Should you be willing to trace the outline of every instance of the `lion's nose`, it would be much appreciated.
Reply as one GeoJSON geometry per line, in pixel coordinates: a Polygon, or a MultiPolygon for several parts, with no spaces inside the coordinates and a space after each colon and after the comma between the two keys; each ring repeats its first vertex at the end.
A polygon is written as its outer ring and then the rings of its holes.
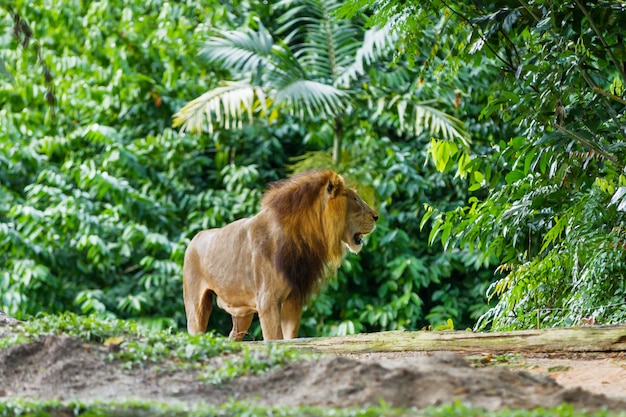
{"type": "Polygon", "coordinates": [[[374,221],[376,222],[379,218],[378,214],[376,213],[374,213],[373,216],[374,221]]]}

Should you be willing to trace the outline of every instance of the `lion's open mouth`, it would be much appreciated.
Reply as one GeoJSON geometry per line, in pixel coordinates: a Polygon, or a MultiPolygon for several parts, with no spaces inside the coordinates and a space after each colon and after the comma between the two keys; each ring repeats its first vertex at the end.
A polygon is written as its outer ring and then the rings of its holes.
{"type": "Polygon", "coordinates": [[[354,241],[357,245],[361,245],[363,243],[362,239],[363,235],[362,233],[355,233],[354,236],[354,241]]]}

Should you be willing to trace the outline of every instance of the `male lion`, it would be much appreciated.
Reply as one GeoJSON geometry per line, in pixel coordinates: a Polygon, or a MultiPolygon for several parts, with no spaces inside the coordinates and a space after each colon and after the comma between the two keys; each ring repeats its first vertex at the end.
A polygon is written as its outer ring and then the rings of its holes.
{"type": "Polygon", "coordinates": [[[183,293],[189,333],[198,333],[206,330],[213,303],[213,293],[217,298],[218,305],[232,316],[233,327],[230,333],[230,339],[242,340],[250,326],[255,312],[259,315],[264,340],[297,337],[303,305],[319,283],[331,272],[338,268],[346,248],[357,254],[363,246],[362,237],[374,230],[379,215],[363,201],[353,189],[346,187],[342,177],[331,170],[316,170],[305,172],[271,184],[263,196],[261,210],[253,217],[238,220],[221,228],[201,231],[192,240],[185,253],[183,272],[183,293]]]}

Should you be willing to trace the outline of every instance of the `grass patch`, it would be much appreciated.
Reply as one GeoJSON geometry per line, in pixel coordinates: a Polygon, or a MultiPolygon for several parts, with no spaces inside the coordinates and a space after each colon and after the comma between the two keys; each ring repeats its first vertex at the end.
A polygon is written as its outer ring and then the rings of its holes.
{"type": "Polygon", "coordinates": [[[220,383],[242,375],[260,373],[294,360],[302,360],[312,357],[294,349],[270,343],[257,343],[253,344],[234,342],[224,337],[211,334],[190,335],[186,333],[167,330],[156,331],[143,327],[137,322],[113,319],[104,319],[93,316],[81,316],[71,313],[56,315],[46,315],[32,320],[11,329],[12,333],[6,337],[0,338],[0,349],[18,344],[27,343],[48,336],[63,336],[76,337],[89,343],[101,344],[108,347],[107,358],[111,361],[120,361],[128,368],[140,367],[149,364],[157,364],[167,362],[168,366],[184,368],[194,367],[205,369],[199,377],[204,381],[212,383],[220,383]],[[210,358],[220,357],[219,366],[211,366],[210,358]]]}
{"type": "Polygon", "coordinates": [[[539,408],[534,410],[510,410],[488,411],[467,407],[458,403],[443,406],[431,407],[422,410],[414,409],[397,409],[382,404],[378,406],[358,408],[285,407],[267,407],[245,402],[231,402],[217,406],[199,404],[191,406],[182,404],[162,404],[151,402],[130,402],[114,403],[69,401],[65,402],[56,401],[38,402],[30,400],[11,400],[0,404],[0,417],[97,417],[108,416],[112,417],[185,416],[213,416],[220,417],[232,416],[263,417],[267,416],[284,417],[377,417],[381,416],[452,417],[620,417],[626,417],[626,411],[616,412],[601,411],[597,412],[588,412],[575,410],[568,404],[548,409],[539,408]]]}

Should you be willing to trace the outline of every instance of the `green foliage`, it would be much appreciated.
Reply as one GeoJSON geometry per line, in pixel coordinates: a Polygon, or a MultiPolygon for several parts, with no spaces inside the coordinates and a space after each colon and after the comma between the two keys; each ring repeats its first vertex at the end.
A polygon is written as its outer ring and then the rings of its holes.
{"type": "MultiPolygon", "coordinates": [[[[578,324],[586,320],[602,323],[622,322],[625,316],[624,293],[625,257],[621,245],[624,216],[620,207],[619,187],[623,184],[625,105],[598,93],[609,89],[616,79],[626,80],[621,64],[612,59],[612,55],[622,53],[613,30],[624,25],[623,15],[605,5],[588,11],[585,5],[576,2],[569,7],[564,4],[551,10],[529,9],[526,15],[501,12],[499,18],[487,24],[502,31],[508,23],[509,36],[526,34],[530,27],[536,34],[528,48],[517,47],[519,65],[527,65],[530,72],[517,80],[518,87],[505,94],[493,94],[490,106],[484,110],[484,116],[491,116],[505,108],[504,115],[525,129],[525,140],[512,139],[499,156],[510,163],[505,186],[477,207],[477,211],[494,220],[496,226],[481,239],[487,248],[500,253],[510,272],[490,289],[490,295],[502,295],[499,304],[481,321],[481,327],[489,324],[498,329],[578,324]],[[520,118],[512,119],[522,109],[526,109],[520,118]],[[545,80],[539,87],[536,83],[538,79],[545,80]],[[532,66],[538,55],[540,60],[532,66]]],[[[468,232],[478,226],[479,221],[468,228],[468,232]]]]}
{"type": "Polygon", "coordinates": [[[0,348],[6,348],[16,344],[26,343],[50,335],[61,335],[79,338],[90,343],[120,346],[107,354],[109,360],[120,361],[130,368],[155,363],[164,363],[168,366],[190,366],[202,370],[199,377],[202,381],[215,384],[230,380],[242,375],[259,373],[267,371],[290,361],[307,359],[311,356],[292,349],[274,344],[242,344],[214,334],[193,335],[169,330],[152,330],[134,321],[111,319],[101,319],[94,316],[81,316],[71,313],[55,316],[45,316],[31,320],[18,327],[7,337],[0,338],[0,348]],[[210,362],[210,358],[220,357],[219,363],[210,362]]]}
{"type": "Polygon", "coordinates": [[[259,374],[284,365],[291,361],[310,359],[311,355],[304,354],[292,348],[285,348],[274,343],[270,343],[265,345],[245,345],[237,357],[230,358],[222,363],[215,365],[206,366],[204,371],[199,375],[199,379],[207,383],[218,384],[235,378],[244,375],[248,375],[259,374]]]}
{"type": "MultiPolygon", "coordinates": [[[[488,258],[465,249],[447,253],[428,245],[429,226],[419,230],[424,202],[438,202],[438,210],[453,210],[467,199],[467,169],[460,163],[470,144],[479,149],[499,125],[490,121],[477,121],[482,108],[472,103],[484,100],[496,72],[488,68],[457,64],[454,73],[446,73],[447,54],[435,51],[412,67],[394,53],[397,39],[388,26],[366,27],[363,16],[338,21],[330,12],[341,4],[331,1],[260,3],[241,2],[226,7],[216,3],[119,0],[86,3],[47,0],[36,8],[25,2],[0,7],[0,298],[4,311],[19,318],[66,311],[112,318],[132,318],[154,328],[185,327],[181,282],[182,257],[189,239],[201,229],[215,227],[255,213],[265,184],[307,167],[334,166],[381,212],[381,221],[362,255],[348,255],[341,270],[305,312],[301,336],[420,327],[453,321],[461,327],[470,326],[485,308],[484,293],[491,280],[488,258]],[[192,135],[171,128],[172,118],[193,96],[208,100],[207,91],[218,97],[213,132],[205,118],[199,119],[205,132],[192,135]],[[453,152],[444,167],[458,166],[456,178],[438,171],[426,162],[453,152]],[[252,92],[251,107],[241,108],[237,88],[245,85],[252,92]]],[[[209,327],[226,334],[231,320],[215,308],[209,327]]],[[[250,338],[261,338],[257,329],[250,338]]]]}
{"type": "MultiPolygon", "coordinates": [[[[440,47],[450,51],[450,64],[498,62],[503,76],[489,87],[489,101],[480,114],[481,120],[494,122],[506,128],[493,131],[493,147],[485,152],[476,152],[468,163],[453,151],[439,150],[431,154],[438,168],[447,171],[456,163],[463,166],[471,184],[469,190],[477,193],[464,205],[453,210],[430,207],[423,221],[432,221],[431,241],[441,240],[445,247],[466,248],[484,259],[499,259],[501,278],[488,289],[488,297],[499,297],[499,303],[480,319],[477,328],[507,329],[579,324],[623,322],[626,315],[624,300],[626,266],[623,249],[625,140],[626,102],[623,89],[626,75],[623,63],[626,57],[622,28],[626,22],[624,5],[610,2],[575,2],[545,2],[512,4],[498,1],[480,6],[434,2],[424,5],[392,1],[379,10],[373,2],[360,3],[376,10],[372,23],[385,22],[397,13],[406,18],[396,19],[409,51],[417,52],[415,38],[432,29],[432,21],[441,22],[440,47]]],[[[356,10],[348,4],[342,12],[349,14],[356,10]]]]}
{"type": "Polygon", "coordinates": [[[437,200],[452,207],[458,206],[464,183],[460,178],[451,179],[433,170],[419,170],[427,161],[427,139],[396,143],[384,138],[378,142],[372,141],[369,148],[360,150],[364,154],[385,155],[376,171],[366,174],[358,169],[353,170],[369,179],[358,181],[365,184],[370,181],[380,199],[381,220],[375,232],[370,236],[363,253],[358,256],[348,256],[338,272],[337,277],[309,308],[328,325],[332,326],[331,334],[342,334],[380,329],[412,329],[444,323],[450,318],[462,328],[472,325],[484,310],[482,299],[491,279],[491,273],[487,268],[473,273],[471,279],[465,271],[483,267],[477,257],[465,249],[444,254],[439,248],[429,247],[426,234],[420,230],[418,213],[422,210],[420,202],[437,200]],[[341,318],[330,323],[328,316],[341,318]]]}
{"type": "Polygon", "coordinates": [[[115,416],[198,416],[265,416],[270,415],[280,417],[298,416],[313,417],[337,416],[354,417],[376,417],[381,415],[392,416],[401,416],[422,415],[416,412],[386,407],[348,408],[335,409],[331,408],[321,408],[305,406],[301,407],[269,407],[243,402],[231,402],[221,405],[199,405],[190,406],[179,404],[159,404],[143,402],[125,402],[104,404],[100,403],[87,403],[75,401],[64,403],[56,401],[38,402],[21,400],[0,403],[0,417],[37,417],[67,415],[84,417],[115,416]]]}
{"type": "Polygon", "coordinates": [[[131,366],[142,364],[146,362],[158,362],[167,359],[177,358],[193,362],[200,362],[227,352],[240,352],[244,349],[241,344],[232,342],[225,338],[212,335],[190,335],[182,333],[174,333],[170,330],[151,330],[134,321],[111,319],[101,319],[95,316],[81,316],[71,313],[65,313],[61,315],[47,315],[27,322],[15,328],[15,333],[18,337],[11,343],[7,343],[4,347],[17,343],[22,343],[51,335],[61,335],[79,338],[87,342],[109,345],[113,344],[122,346],[117,353],[109,355],[111,359],[117,359],[127,363],[131,366]]]}
{"type": "Polygon", "coordinates": [[[386,27],[366,30],[361,19],[335,19],[334,13],[343,3],[335,0],[294,1],[290,0],[277,3],[274,12],[279,27],[272,33],[257,18],[255,30],[247,27],[239,30],[223,31],[210,35],[201,54],[209,65],[230,71],[234,80],[225,82],[185,105],[174,117],[174,126],[180,126],[182,131],[211,132],[216,128],[241,129],[244,122],[253,122],[253,116],[260,116],[268,123],[284,122],[285,118],[279,116],[285,113],[307,124],[312,133],[320,129],[320,125],[331,127],[333,136],[333,163],[338,166],[341,162],[342,142],[351,136],[345,131],[358,122],[352,113],[353,109],[371,109],[373,104],[376,108],[371,120],[383,119],[405,133],[418,135],[428,129],[432,135],[450,140],[455,139],[467,144],[469,136],[460,120],[434,107],[438,100],[419,100],[409,74],[402,66],[393,66],[391,57],[395,38],[386,27]]]}
{"type": "MultiPolygon", "coordinates": [[[[335,1],[283,1],[273,9],[279,26],[272,31],[271,19],[257,22],[250,27],[211,34],[204,46],[203,57],[209,65],[230,71],[233,80],[191,101],[176,115],[175,124],[196,131],[222,129],[237,131],[251,121],[251,128],[298,124],[303,148],[296,151],[290,167],[294,171],[331,165],[356,184],[371,203],[380,206],[381,221],[361,257],[347,257],[337,276],[306,310],[302,334],[344,334],[367,330],[423,327],[425,320],[435,324],[450,319],[468,325],[485,307],[481,300],[491,275],[485,270],[465,282],[450,277],[456,272],[476,268],[476,260],[466,251],[450,255],[428,249],[415,219],[423,200],[438,197],[452,200],[452,207],[458,206],[457,195],[463,194],[461,180],[450,187],[444,176],[430,169],[423,169],[433,136],[464,154],[469,141],[467,127],[458,118],[469,114],[478,118],[480,108],[461,107],[461,95],[478,96],[485,91],[463,87],[462,78],[442,81],[439,72],[424,68],[411,70],[403,63],[394,65],[394,37],[387,27],[366,29],[362,19],[335,19],[332,13],[341,5],[335,1]],[[311,83],[306,95],[294,95],[293,85],[304,80],[311,83]],[[341,95],[340,107],[323,103],[341,95]],[[469,297],[460,300],[458,284],[469,297]],[[314,110],[320,105],[326,110],[314,110]]],[[[471,78],[470,68],[465,66],[462,77],[471,78]]],[[[433,62],[442,62],[445,57],[433,55],[433,62]]]]}
{"type": "Polygon", "coordinates": [[[142,330],[136,322],[113,319],[102,319],[95,316],[80,316],[73,313],[65,313],[58,315],[44,315],[35,319],[30,320],[15,328],[16,331],[27,336],[30,340],[41,337],[57,335],[62,335],[79,338],[87,342],[103,343],[108,339],[114,337],[134,338],[138,337],[142,334],[142,330]]]}
{"type": "Polygon", "coordinates": [[[194,59],[205,24],[225,24],[232,18],[223,6],[157,2],[49,2],[36,9],[20,1],[12,9],[0,8],[0,43],[4,71],[0,77],[0,229],[0,301],[13,316],[24,317],[43,311],[55,312],[69,310],[122,317],[142,317],[161,327],[183,322],[180,275],[183,253],[188,237],[202,228],[214,226],[254,212],[260,195],[259,187],[269,179],[257,171],[274,151],[275,144],[252,145],[239,167],[232,164],[230,148],[217,148],[205,138],[192,138],[170,130],[171,116],[184,98],[206,87],[207,72],[194,59]],[[51,107],[45,98],[46,77],[41,77],[33,51],[44,60],[53,78],[55,105],[51,107]],[[12,36],[15,18],[30,25],[30,47],[12,36]]]}
{"type": "Polygon", "coordinates": [[[455,404],[432,407],[422,410],[392,408],[384,405],[361,408],[321,408],[305,406],[301,407],[269,407],[243,402],[231,402],[221,405],[194,405],[193,407],[181,404],[164,404],[141,402],[92,403],[75,401],[64,402],[54,401],[13,400],[0,403],[0,417],[29,417],[60,416],[95,417],[104,416],[121,417],[130,415],[139,417],[146,416],[252,416],[265,416],[270,415],[280,417],[298,416],[315,417],[337,416],[348,417],[409,416],[432,417],[472,417],[480,415],[486,417],[625,417],[626,412],[618,412],[602,411],[592,412],[581,410],[574,410],[571,406],[563,405],[547,409],[486,411],[455,404]]]}

